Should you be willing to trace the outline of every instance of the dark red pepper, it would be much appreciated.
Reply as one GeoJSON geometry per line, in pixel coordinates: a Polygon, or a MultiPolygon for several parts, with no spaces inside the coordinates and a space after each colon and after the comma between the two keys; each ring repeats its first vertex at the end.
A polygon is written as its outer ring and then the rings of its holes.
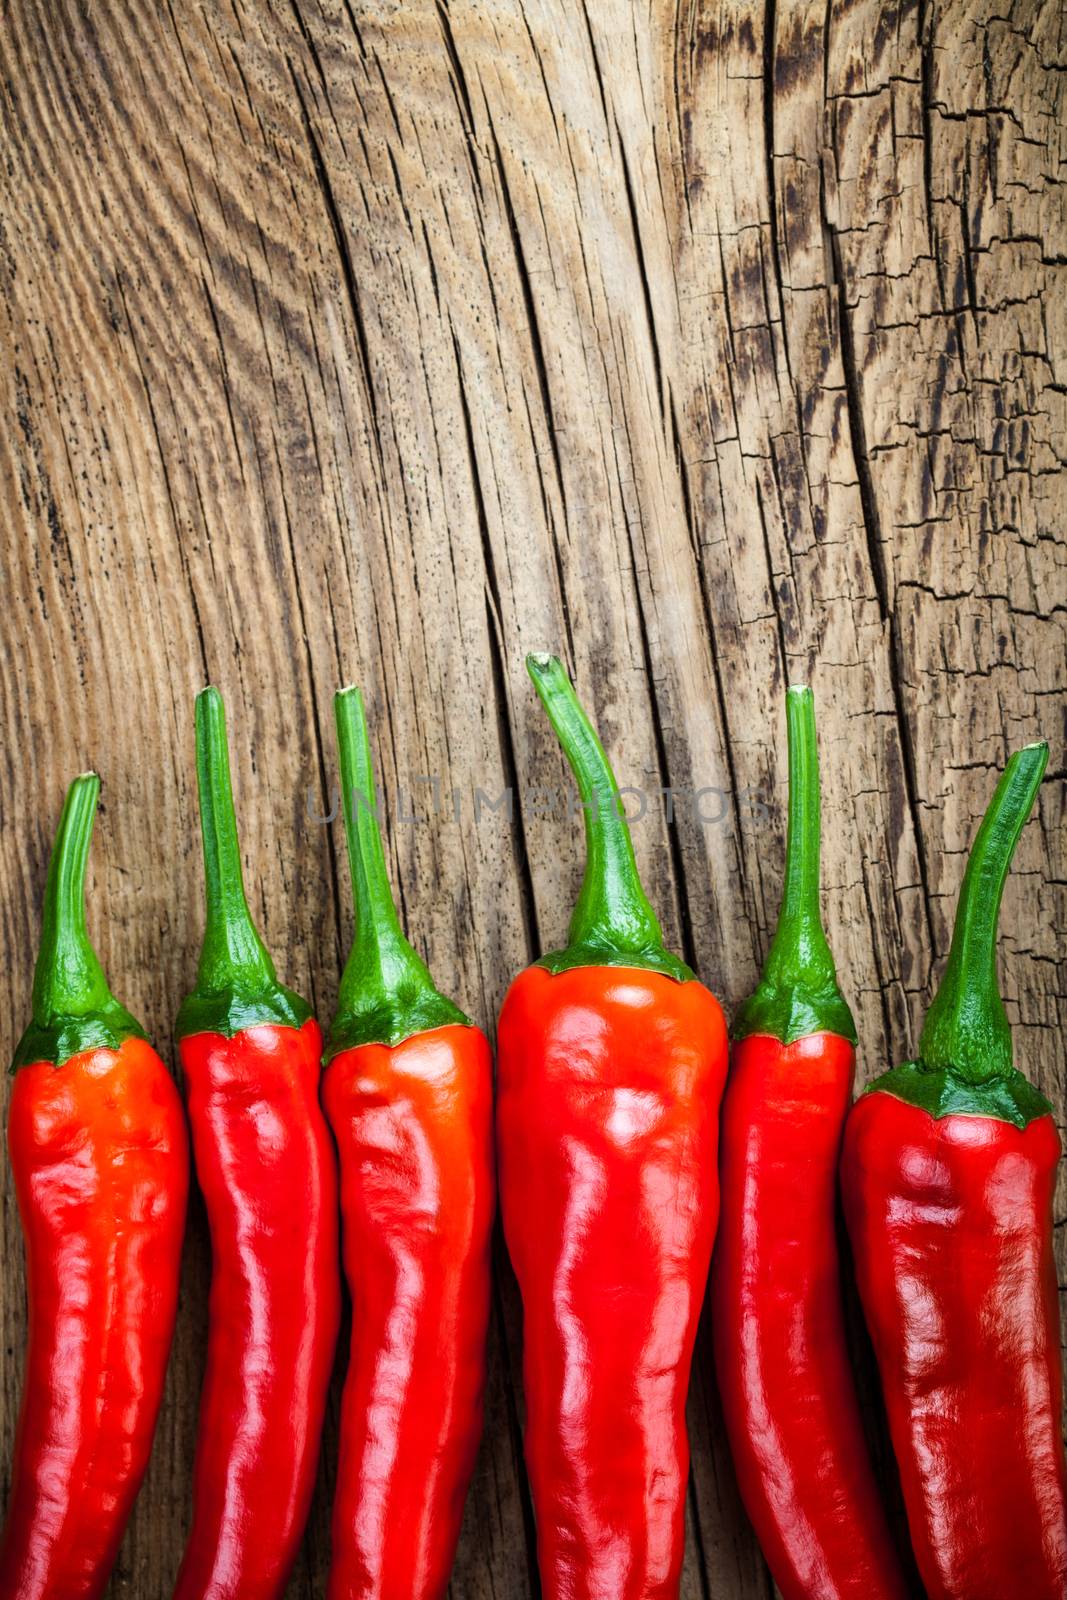
{"type": "Polygon", "coordinates": [[[348,688],[335,701],[346,829],[355,903],[355,932],[330,1037],[322,1094],[339,1149],[344,1263],[352,1301],[352,1336],[343,1402],[328,1600],[442,1600],[447,1588],[481,1429],[494,1195],[491,1056],[486,1038],[437,988],[401,930],[389,886],[379,827],[366,722],[359,690],[348,688]]]}
{"type": "Polygon", "coordinates": [[[1061,1371],[1057,1287],[1052,1244],[1052,1196],[1061,1145],[1048,1103],[1014,1066],[1011,1035],[997,985],[995,943],[1001,895],[1015,847],[1040,785],[1048,748],[1039,743],[1014,754],[1005,769],[970,853],[945,974],[925,1020],[916,1060],[876,1078],[849,1114],[841,1178],[860,1291],[878,1362],[916,1557],[930,1600],[1062,1600],[1067,1590],[1067,1482],[1061,1426],[1061,1371]]]}
{"type": "Polygon", "coordinates": [[[213,1242],[208,1347],[193,1484],[193,1522],[175,1589],[175,1600],[277,1600],[284,1590],[309,1511],[339,1318],[340,1288],[335,1154],[319,1101],[321,1034],[306,1002],[280,985],[246,904],[231,790],[223,704],[217,689],[207,688],[196,699],[196,742],[208,914],[196,988],[181,1006],[178,1029],[197,1171],[213,1242]]]}
{"type": "Polygon", "coordinates": [[[907,1590],[870,1463],[846,1341],[836,1223],[838,1157],[855,1071],[855,1028],[824,933],[819,906],[820,800],[814,709],[810,688],[788,690],[789,818],[785,881],[778,924],[759,985],[739,1011],[722,1114],[720,1224],[711,1277],[714,1344],[719,1387],[735,1469],[745,1505],[783,1600],[904,1600],[907,1590]]]}
{"type": "Polygon", "coordinates": [[[150,1454],[175,1320],[188,1180],[188,1146],[180,1099],[173,1081],[139,1025],[113,997],[86,932],[83,886],[100,779],[89,773],[75,779],[68,793],[49,870],[33,997],[33,1019],[15,1051],[8,1141],[26,1247],[30,1332],[7,1518],[0,1550],[0,1594],[7,1600],[94,1600],[103,1593],[150,1454]]]}
{"type": "Polygon", "coordinates": [[[498,1046],[498,1150],[504,1231],[523,1297],[527,1457],[537,1523],[541,1585],[545,1600],[675,1600],[681,1572],[688,1455],[685,1406],[691,1358],[717,1222],[717,1110],[727,1063],[727,1034],[719,1003],[663,945],[659,925],[638,880],[630,837],[608,760],[557,658],[533,656],[527,666],[577,778],[585,814],[588,862],[566,949],[549,954],[515,978],[501,1011],[498,1046]]]}

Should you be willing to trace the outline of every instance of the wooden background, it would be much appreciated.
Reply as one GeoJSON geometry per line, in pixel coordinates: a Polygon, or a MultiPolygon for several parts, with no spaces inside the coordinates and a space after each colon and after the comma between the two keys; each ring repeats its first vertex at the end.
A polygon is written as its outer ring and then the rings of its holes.
{"type": "MultiPolygon", "coordinates": [[[[1066,19],[1057,0],[765,0],[5,0],[0,6],[3,603],[0,912],[8,996],[0,1054],[24,1026],[49,842],[69,776],[91,763],[105,785],[91,873],[91,926],[115,988],[173,1058],[171,1019],[193,976],[202,923],[192,732],[192,695],[209,678],[226,692],[250,898],[281,973],[329,1018],[351,920],[340,825],[320,822],[335,772],[330,695],[343,680],[365,686],[392,817],[388,851],[410,929],[445,987],[490,1026],[511,975],[563,935],[583,853],[575,824],[540,797],[475,818],[475,792],[564,786],[563,768],[521,664],[530,648],[564,652],[624,782],[651,791],[636,850],[670,938],[731,1007],[752,984],[777,904],[782,860],[783,684],[809,678],[817,693],[824,772],[826,904],[832,940],[861,1028],[863,1073],[907,1057],[947,939],[963,854],[1007,750],[1041,733],[1052,741],[1050,772],[1005,898],[1001,969],[1020,1062],[1063,1109],[1067,396],[1066,19]]],[[[536,1591],[521,1447],[520,1333],[514,1284],[500,1261],[487,1430],[451,1592],[454,1600],[520,1600],[536,1591]]],[[[203,1208],[194,1200],[175,1354],[152,1467],[109,1594],[167,1596],[186,1527],[208,1271],[203,1208]]],[[[770,1585],[737,1501],[716,1415],[705,1332],[694,1377],[687,1600],[767,1597],[770,1585]]],[[[18,1221],[4,1172],[0,1446],[6,1478],[26,1327],[18,1221]]],[[[324,1594],[336,1389],[315,1508],[290,1596],[324,1594]]]]}

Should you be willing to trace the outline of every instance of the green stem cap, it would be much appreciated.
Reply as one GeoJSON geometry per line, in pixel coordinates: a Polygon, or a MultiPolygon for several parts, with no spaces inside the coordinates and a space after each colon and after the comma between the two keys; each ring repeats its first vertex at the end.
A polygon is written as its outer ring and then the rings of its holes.
{"type": "Polygon", "coordinates": [[[544,955],[537,964],[554,973],[585,966],[620,966],[658,971],[680,982],[693,979],[693,972],[677,957],[663,947],[660,925],[639,880],[628,824],[622,808],[614,775],[596,732],[581,705],[558,657],[533,653],[526,658],[527,669],[576,778],[585,818],[587,861],[582,885],[571,921],[567,948],[544,955]]]}
{"type": "Polygon", "coordinates": [[[375,804],[375,786],[365,711],[359,689],[351,685],[335,695],[335,714],[341,773],[346,836],[355,905],[354,939],[340,985],[337,1010],[330,1033],[326,1058],[371,1042],[393,1047],[414,1034],[449,1025],[470,1026],[470,1020],[436,988],[427,968],[401,930],[389,882],[375,804]]]}
{"type": "Polygon", "coordinates": [[[786,702],[789,763],[789,806],[785,874],[778,924],[757,989],[741,1007],[734,1025],[734,1038],[766,1033],[788,1044],[801,1037],[824,1032],[842,1036],[854,1044],[857,1037],[852,1013],[838,986],[834,961],[825,936],[820,912],[820,801],[818,756],[813,694],[808,686],[789,687],[786,702]]]}
{"type": "Polygon", "coordinates": [[[961,889],[950,950],[942,980],[924,1021],[917,1059],[891,1071],[869,1086],[923,1107],[936,1117],[954,1113],[994,1117],[1021,1127],[1052,1110],[1048,1102],[1014,1066],[1010,1025],[1000,996],[996,966],[996,938],[1002,894],[1016,846],[1039,789],[1048,759],[1048,745],[1041,741],[1023,748],[1009,759],[972,846],[961,889]]]}
{"type": "Polygon", "coordinates": [[[146,1038],[144,1030],[111,993],[98,958],[86,933],[84,896],[87,861],[100,786],[99,776],[89,772],[74,779],[68,790],[47,877],[39,952],[35,968],[32,995],[32,1020],[16,1046],[11,1069],[46,1060],[58,1067],[73,1056],[94,1048],[118,1049],[127,1037],[146,1038]]]}
{"type": "Polygon", "coordinates": [[[210,685],[197,696],[195,708],[196,754],[206,886],[206,924],[195,987],[180,1007],[176,1030],[179,1038],[202,1033],[217,1033],[227,1037],[258,1024],[270,1023],[298,1028],[312,1015],[307,1003],[278,982],[274,965],[253,923],[245,896],[229,766],[224,706],[220,691],[210,685]]]}

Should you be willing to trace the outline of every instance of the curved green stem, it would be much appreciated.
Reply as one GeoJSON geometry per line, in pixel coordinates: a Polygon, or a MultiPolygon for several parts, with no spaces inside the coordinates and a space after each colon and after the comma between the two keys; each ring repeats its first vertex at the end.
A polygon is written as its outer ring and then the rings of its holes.
{"type": "Polygon", "coordinates": [[[737,1039],[756,1033],[772,1035],[787,1044],[801,1037],[827,1031],[857,1042],[853,1016],[838,986],[835,965],[823,928],[820,907],[820,803],[818,755],[813,693],[807,685],[789,687],[786,702],[789,766],[789,811],[784,884],[778,922],[758,986],[739,1011],[733,1031],[737,1039]]]}
{"type": "Polygon", "coordinates": [[[68,790],[48,871],[39,950],[32,989],[32,1020],[16,1047],[11,1069],[43,1060],[59,1065],[85,1049],[118,1048],[126,1037],[145,1037],[144,1030],[112,995],[86,930],[84,897],[87,862],[100,786],[99,776],[87,772],[74,780],[68,790]]]}
{"type": "Polygon", "coordinates": [[[1006,765],[972,847],[961,888],[949,956],[941,982],[926,1017],[919,1044],[919,1061],[928,1069],[948,1068],[973,1084],[1006,1074],[1014,1068],[1010,1027],[999,992],[996,965],[997,928],[1004,886],[1021,832],[1032,808],[1048,760],[1048,744],[1037,743],[1016,752],[1006,765]]]}
{"type": "Polygon", "coordinates": [[[428,970],[402,932],[392,895],[375,807],[375,786],[365,711],[359,689],[351,685],[335,695],[335,711],[346,835],[355,906],[353,942],[340,985],[337,1011],[330,1033],[327,1057],[370,1042],[393,1046],[414,1034],[451,1024],[470,1026],[469,1019],[435,987],[428,970]]]}
{"type": "Polygon", "coordinates": [[[177,1024],[178,1038],[209,1031],[229,1037],[252,1025],[270,1023],[299,1027],[311,1016],[309,1005],[278,982],[273,963],[251,919],[245,895],[229,767],[224,704],[219,691],[210,685],[197,696],[195,714],[197,767],[206,888],[206,922],[196,986],[180,1008],[177,1024]]]}
{"type": "Polygon", "coordinates": [[[1048,1102],[1014,1066],[1010,1026],[999,991],[996,967],[997,926],[1004,887],[1016,846],[1039,789],[1048,758],[1048,745],[1040,741],[1015,753],[1007,763],[972,846],[959,897],[951,947],[942,980],[925,1018],[917,1059],[886,1074],[870,1086],[924,1107],[936,1117],[956,1113],[993,1116],[1021,1126],[1051,1110],[1048,1102]]]}
{"type": "Polygon", "coordinates": [[[532,654],[526,658],[526,666],[576,779],[584,811],[587,853],[585,874],[570,925],[567,948],[544,955],[538,964],[555,973],[577,967],[600,965],[625,966],[659,971],[681,982],[694,976],[681,960],[663,947],[660,925],[642,887],[637,870],[629,828],[619,800],[616,780],[597,734],[579,702],[560,660],[552,655],[532,654]]]}

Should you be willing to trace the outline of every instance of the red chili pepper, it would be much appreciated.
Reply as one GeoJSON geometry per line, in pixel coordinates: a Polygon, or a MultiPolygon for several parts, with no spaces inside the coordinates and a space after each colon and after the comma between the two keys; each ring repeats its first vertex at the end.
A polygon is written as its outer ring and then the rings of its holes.
{"type": "Polygon", "coordinates": [[[222,698],[209,686],[196,699],[196,743],[208,913],[196,987],[181,1007],[177,1024],[198,1177],[205,1201],[213,1249],[207,1359],[194,1470],[192,1527],[174,1592],[176,1600],[275,1600],[283,1592],[308,1515],[340,1310],[335,1152],[319,1103],[321,1034],[306,1002],[281,985],[247,909],[233,804],[222,698]]]}
{"type": "Polygon", "coordinates": [[[33,995],[33,1019],[15,1050],[8,1141],[26,1246],[30,1333],[8,1513],[0,1551],[0,1594],[8,1600],[92,1600],[103,1592],[149,1458],[175,1319],[188,1181],[188,1155],[183,1113],[176,1087],[139,1025],[112,995],[85,929],[84,882],[100,779],[87,773],[71,783],[49,869],[33,995]]]}
{"type": "Polygon", "coordinates": [[[688,1451],[684,1411],[689,1370],[717,1219],[717,1110],[727,1063],[727,1034],[719,1003],[662,944],[660,927],[638,879],[630,837],[608,760],[557,658],[532,655],[527,666],[574,772],[585,811],[588,862],[566,949],[548,954],[513,981],[501,1012],[498,1049],[498,1143],[503,1224],[523,1297],[527,1457],[537,1521],[541,1581],[544,1600],[670,1600],[679,1593],[688,1451]]]}
{"type": "Polygon", "coordinates": [[[347,688],[335,700],[347,839],[355,902],[355,933],[330,1037],[322,1095],[339,1148],[344,1262],[353,1308],[349,1365],[343,1395],[329,1600],[436,1600],[445,1596],[481,1429],[489,1296],[490,1234],[494,1204],[491,1056],[484,1034],[435,988],[426,967],[403,935],[393,903],[375,811],[375,791],[365,716],[359,690],[347,688]]]}
{"type": "Polygon", "coordinates": [[[723,1103],[720,1166],[723,1206],[711,1277],[716,1367],[725,1420],[742,1497],[783,1600],[904,1600],[907,1590],[870,1463],[846,1342],[836,1230],[837,1169],[842,1133],[853,1086],[856,1035],[851,1012],[840,991],[819,908],[820,801],[814,706],[810,688],[795,687],[787,695],[790,788],[785,882],[779,921],[759,985],[737,1014],[731,1070],[723,1103]]]}
{"type": "Polygon", "coordinates": [[[918,1059],[876,1078],[852,1110],[846,1127],[842,1183],[861,1296],[877,1356],[915,1553],[930,1600],[1062,1600],[1067,1590],[1067,1483],[1061,1427],[1061,1376],[1057,1290],[1052,1243],[1052,1196],[1060,1143],[1049,1104],[1014,1066],[1010,1030],[997,985],[995,939],[1004,881],[1046,765],[1047,746],[1038,743],[1015,753],[1005,769],[975,840],[963,882],[948,963],[920,1037],[918,1059]]]}

